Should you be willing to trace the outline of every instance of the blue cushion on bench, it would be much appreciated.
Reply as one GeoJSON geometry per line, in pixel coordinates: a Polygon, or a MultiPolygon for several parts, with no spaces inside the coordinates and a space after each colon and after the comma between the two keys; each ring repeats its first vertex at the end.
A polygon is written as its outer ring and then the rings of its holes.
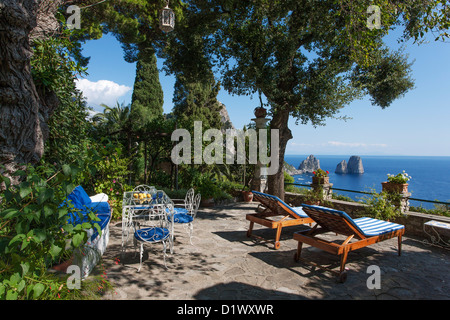
{"type": "Polygon", "coordinates": [[[91,200],[83,188],[79,185],[68,195],[67,199],[71,200],[75,207],[80,208],[84,205],[88,205],[92,202],[91,200]]]}
{"type": "MultiPolygon", "coordinates": [[[[109,222],[110,222],[111,216],[110,214],[98,214],[97,217],[101,220],[99,221],[92,221],[92,225],[93,224],[97,223],[100,227],[102,231],[106,228],[109,222]]],[[[94,228],[94,232],[90,239],[92,242],[99,234],[96,228],[94,228]]]]}
{"type": "MultiPolygon", "coordinates": [[[[89,211],[92,211],[101,221],[91,221],[92,225],[96,223],[100,226],[101,230],[104,230],[108,224],[111,218],[111,210],[110,206],[108,202],[92,202],[89,196],[81,186],[77,186],[67,197],[67,200],[70,200],[74,207],[75,211],[73,209],[69,209],[68,218],[68,223],[75,225],[84,223],[89,221],[88,216],[89,211]]],[[[91,242],[98,236],[98,232],[96,228],[94,228],[94,232],[91,238],[91,242]]],[[[60,206],[67,205],[67,201],[65,200],[60,206]]]]}
{"type": "Polygon", "coordinates": [[[110,207],[108,202],[92,202],[89,204],[85,206],[89,208],[95,213],[102,214],[109,214],[110,212],[110,207]]]}

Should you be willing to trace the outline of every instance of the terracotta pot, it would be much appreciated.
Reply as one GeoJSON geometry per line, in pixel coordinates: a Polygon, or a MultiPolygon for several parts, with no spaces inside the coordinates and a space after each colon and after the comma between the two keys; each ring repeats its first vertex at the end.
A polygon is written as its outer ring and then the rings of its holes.
{"type": "Polygon", "coordinates": [[[267,112],[265,108],[263,107],[258,107],[254,109],[254,113],[257,118],[264,118],[267,114],[267,112]]]}
{"type": "Polygon", "coordinates": [[[245,202],[252,202],[253,197],[253,193],[250,191],[244,191],[242,192],[243,196],[245,202]]]}
{"type": "Polygon", "coordinates": [[[72,265],[74,257],[72,256],[70,259],[59,264],[53,265],[51,268],[51,269],[65,273],[66,273],[67,269],[70,265],[72,265]]]}
{"type": "Polygon", "coordinates": [[[312,179],[312,183],[315,184],[329,184],[329,176],[323,177],[319,177],[313,176],[312,179]]]}
{"type": "Polygon", "coordinates": [[[408,191],[408,184],[406,183],[402,184],[398,183],[386,182],[382,182],[382,191],[388,192],[403,193],[407,193],[408,191]]]}
{"type": "Polygon", "coordinates": [[[204,207],[213,207],[214,205],[214,198],[210,198],[206,199],[202,199],[201,202],[201,206],[204,207]]]}

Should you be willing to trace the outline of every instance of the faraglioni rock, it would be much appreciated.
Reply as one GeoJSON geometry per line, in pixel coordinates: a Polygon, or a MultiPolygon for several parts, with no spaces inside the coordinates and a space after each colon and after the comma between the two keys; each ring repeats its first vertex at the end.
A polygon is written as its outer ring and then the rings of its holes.
{"type": "Polygon", "coordinates": [[[347,166],[347,172],[353,174],[363,174],[364,172],[364,170],[361,158],[360,156],[351,156],[349,159],[347,166]]]}
{"type": "Polygon", "coordinates": [[[314,171],[315,171],[320,168],[320,161],[317,159],[312,155],[311,155],[306,158],[306,159],[302,161],[298,169],[299,170],[300,170],[304,173],[311,173],[314,171]]]}
{"type": "Polygon", "coordinates": [[[337,166],[335,172],[335,173],[340,174],[344,174],[348,173],[347,162],[344,160],[342,160],[337,166]]]}

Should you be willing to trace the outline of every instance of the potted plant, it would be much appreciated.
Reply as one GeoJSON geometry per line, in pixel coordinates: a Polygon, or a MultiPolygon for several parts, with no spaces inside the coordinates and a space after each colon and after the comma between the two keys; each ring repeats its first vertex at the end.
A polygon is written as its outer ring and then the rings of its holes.
{"type": "Polygon", "coordinates": [[[374,218],[389,221],[394,221],[398,217],[402,215],[400,204],[400,196],[399,194],[383,192],[379,193],[373,192],[371,197],[365,201],[368,206],[366,208],[366,214],[374,218]]]}
{"type": "Polygon", "coordinates": [[[328,177],[329,171],[325,171],[319,168],[318,170],[314,171],[313,172],[314,176],[312,178],[312,183],[316,185],[323,184],[328,184],[329,182],[329,175],[328,177]]]}
{"type": "Polygon", "coordinates": [[[252,192],[249,188],[250,187],[244,187],[244,189],[242,191],[243,198],[245,202],[252,202],[253,197],[253,193],[252,192]]]}
{"type": "Polygon", "coordinates": [[[391,192],[400,193],[407,193],[408,191],[408,183],[407,183],[412,177],[405,172],[405,170],[404,169],[402,173],[398,173],[397,175],[387,174],[387,182],[382,182],[382,191],[388,192],[393,193],[391,192]]]}

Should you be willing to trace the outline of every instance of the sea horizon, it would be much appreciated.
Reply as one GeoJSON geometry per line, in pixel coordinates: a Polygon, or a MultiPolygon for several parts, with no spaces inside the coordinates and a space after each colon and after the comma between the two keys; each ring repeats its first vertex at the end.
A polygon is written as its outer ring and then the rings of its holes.
{"type": "MultiPolygon", "coordinates": [[[[381,193],[381,182],[387,181],[387,174],[397,174],[403,172],[403,170],[411,176],[408,189],[411,194],[411,198],[433,201],[450,202],[450,164],[450,156],[416,156],[394,155],[360,155],[356,154],[346,155],[318,155],[312,154],[319,161],[321,169],[329,171],[330,181],[334,188],[368,192],[376,191],[381,193]],[[364,174],[339,174],[335,173],[336,166],[343,160],[348,161],[351,156],[360,156],[364,170],[364,174]]],[[[297,169],[302,161],[311,154],[285,154],[285,161],[297,169]]],[[[305,184],[311,183],[312,173],[306,173],[306,174],[294,175],[294,183],[305,184]]],[[[430,209],[434,207],[433,203],[411,200],[409,205],[430,209]]],[[[345,195],[356,201],[361,199],[362,195],[355,193],[336,190],[334,193],[345,195]]]]}

